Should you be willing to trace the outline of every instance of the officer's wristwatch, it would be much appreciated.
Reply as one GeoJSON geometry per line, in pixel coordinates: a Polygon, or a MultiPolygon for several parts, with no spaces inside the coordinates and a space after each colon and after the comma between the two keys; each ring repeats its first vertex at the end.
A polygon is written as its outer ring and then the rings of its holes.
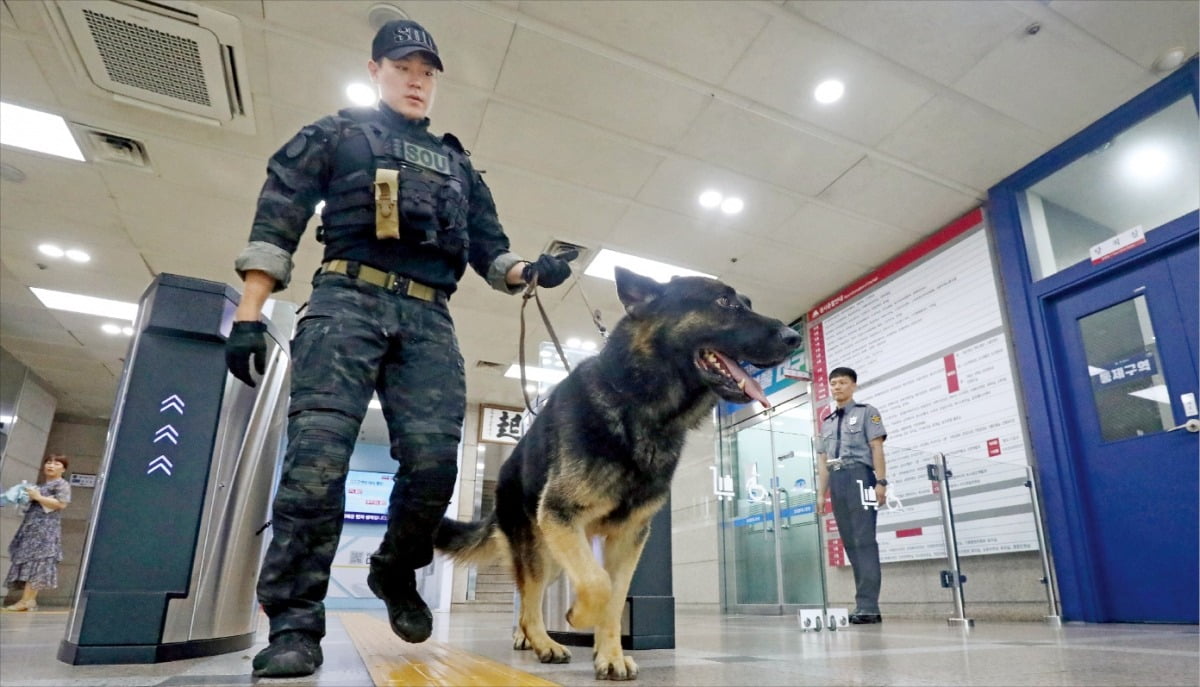
{"type": "Polygon", "coordinates": [[[887,479],[879,479],[881,480],[877,480],[877,485],[881,486],[885,486],[885,487],[889,485],[889,483],[887,479]]]}

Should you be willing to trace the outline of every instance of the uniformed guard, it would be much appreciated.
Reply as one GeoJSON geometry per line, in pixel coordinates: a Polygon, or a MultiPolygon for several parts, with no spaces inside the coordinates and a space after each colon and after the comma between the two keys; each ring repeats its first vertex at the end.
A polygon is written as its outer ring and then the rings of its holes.
{"type": "Polygon", "coordinates": [[[822,418],[815,448],[818,455],[817,513],[823,515],[826,490],[831,494],[834,515],[846,554],[852,566],[856,588],[856,608],[848,620],[855,624],[879,623],[882,619],[878,603],[881,583],[881,572],[876,532],[877,508],[886,502],[887,480],[883,444],[887,435],[879,411],[871,405],[854,402],[853,395],[857,387],[857,373],[849,367],[838,367],[829,372],[829,387],[838,408],[822,418]]]}
{"type": "Polygon", "coordinates": [[[270,159],[248,244],[235,261],[245,288],[227,344],[227,365],[237,378],[254,387],[251,364],[262,374],[266,351],[261,311],[266,298],[289,285],[296,248],[318,201],[325,200],[318,237],[324,244],[323,262],[313,279],[313,293],[292,341],[292,372],[287,451],[272,512],[272,536],[258,584],[258,598],[270,620],[269,645],[253,658],[254,676],[308,676],[323,662],[320,640],[325,634],[324,599],[343,521],[344,487],[349,461],[372,391],[378,394],[389,431],[392,457],[398,461],[385,538],[370,562],[368,585],[386,603],[392,629],[408,642],[424,642],[432,631],[432,614],[416,590],[415,570],[432,562],[434,533],[451,497],[465,407],[464,368],[447,304],[468,264],[498,291],[516,293],[536,276],[539,286],[556,287],[570,275],[569,256],[542,255],[532,264],[511,251],[487,186],[455,136],[431,134],[428,117],[443,64],[432,36],[416,22],[398,19],[383,26],[374,38],[368,70],[381,98],[376,108],[346,109],[303,128],[270,159]]]}

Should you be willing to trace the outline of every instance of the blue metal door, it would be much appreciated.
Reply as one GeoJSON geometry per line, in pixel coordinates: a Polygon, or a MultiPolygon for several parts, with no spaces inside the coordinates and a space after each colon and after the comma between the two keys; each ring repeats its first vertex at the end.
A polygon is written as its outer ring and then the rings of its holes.
{"type": "Polygon", "coordinates": [[[1090,619],[1108,622],[1165,622],[1198,623],[1198,560],[1198,435],[1187,420],[1197,418],[1198,291],[1198,252],[1195,232],[1157,254],[1078,292],[1052,301],[1047,309],[1049,334],[1059,342],[1054,362],[1069,447],[1069,469],[1073,474],[1080,512],[1075,519],[1093,580],[1090,619]]]}

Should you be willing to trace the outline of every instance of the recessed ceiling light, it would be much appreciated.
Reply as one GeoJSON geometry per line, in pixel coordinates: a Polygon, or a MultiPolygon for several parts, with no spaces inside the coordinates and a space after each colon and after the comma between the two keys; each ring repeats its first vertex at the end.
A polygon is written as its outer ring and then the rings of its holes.
{"type": "Polygon", "coordinates": [[[30,288],[31,292],[48,308],[125,320],[132,322],[136,317],[139,306],[135,303],[124,302],[83,295],[38,288],[30,288]]]}
{"type": "Polygon", "coordinates": [[[65,256],[72,261],[80,263],[87,263],[91,259],[89,254],[79,249],[69,249],[65,251],[65,256]]]}
{"type": "Polygon", "coordinates": [[[375,104],[377,97],[377,92],[370,86],[359,82],[350,84],[347,88],[345,92],[348,99],[354,104],[360,106],[369,106],[375,104]]]}
{"type": "Polygon", "coordinates": [[[586,275],[615,281],[615,266],[621,266],[661,282],[667,282],[674,276],[696,276],[716,278],[712,275],[646,258],[626,254],[608,249],[602,249],[591,262],[585,271],[586,275]]]}
{"type": "Polygon", "coordinates": [[[717,207],[722,201],[722,194],[715,190],[710,189],[701,193],[698,200],[701,206],[709,209],[717,207]]]}
{"type": "Polygon", "coordinates": [[[731,215],[739,213],[743,210],[744,206],[742,199],[735,197],[730,197],[723,200],[719,208],[726,214],[730,214],[731,215]]]}
{"type": "Polygon", "coordinates": [[[83,155],[68,128],[66,122],[61,116],[0,102],[0,144],[67,158],[78,161],[84,161],[83,155]]]}
{"type": "Polygon", "coordinates": [[[60,258],[65,255],[65,251],[56,245],[50,244],[41,244],[37,247],[39,252],[49,257],[56,258],[60,258]]]}
{"type": "Polygon", "coordinates": [[[825,104],[829,104],[837,101],[844,95],[844,83],[835,79],[831,79],[825,81],[818,85],[814,91],[814,98],[819,102],[825,104]]]}
{"type": "Polygon", "coordinates": [[[118,325],[110,323],[104,323],[101,327],[102,331],[107,334],[112,335],[116,335],[122,333],[122,327],[118,325]]]}

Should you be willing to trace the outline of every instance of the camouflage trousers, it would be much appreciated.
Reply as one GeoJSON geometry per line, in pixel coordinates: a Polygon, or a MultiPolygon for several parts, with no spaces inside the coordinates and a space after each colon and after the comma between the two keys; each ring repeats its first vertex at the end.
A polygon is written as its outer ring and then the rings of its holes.
{"type": "Polygon", "coordinates": [[[452,495],[465,403],[464,366],[447,305],[404,296],[335,273],[316,277],[312,297],[291,344],[292,368],[287,449],[272,509],[272,536],[258,581],[257,596],[270,620],[270,637],[296,630],[325,635],[324,601],[343,524],[346,474],[359,429],[373,391],[379,395],[389,432],[391,454],[399,463],[389,505],[389,524],[380,551],[398,564],[418,568],[431,562],[433,535],[452,495]]]}

